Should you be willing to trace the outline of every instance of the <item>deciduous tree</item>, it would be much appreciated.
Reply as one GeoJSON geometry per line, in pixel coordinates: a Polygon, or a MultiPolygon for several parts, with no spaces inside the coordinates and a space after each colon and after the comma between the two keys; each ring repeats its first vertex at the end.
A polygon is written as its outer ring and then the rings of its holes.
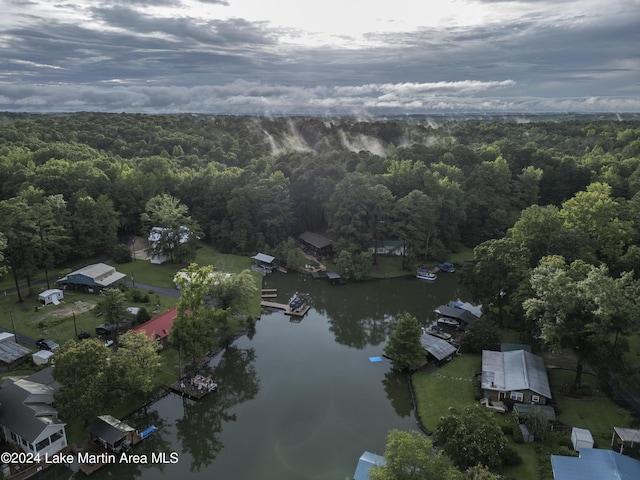
{"type": "Polygon", "coordinates": [[[441,418],[433,438],[435,444],[441,447],[447,455],[460,468],[469,468],[478,465],[484,465],[491,469],[498,468],[504,463],[506,456],[511,454],[505,435],[490,413],[483,410],[477,405],[471,405],[460,411],[451,410],[449,414],[441,418]]]}
{"type": "Polygon", "coordinates": [[[462,480],[466,478],[461,472],[457,470],[450,459],[440,450],[434,448],[430,439],[416,431],[409,431],[391,430],[388,435],[384,456],[386,465],[375,466],[369,470],[369,476],[371,480],[462,480]]]}

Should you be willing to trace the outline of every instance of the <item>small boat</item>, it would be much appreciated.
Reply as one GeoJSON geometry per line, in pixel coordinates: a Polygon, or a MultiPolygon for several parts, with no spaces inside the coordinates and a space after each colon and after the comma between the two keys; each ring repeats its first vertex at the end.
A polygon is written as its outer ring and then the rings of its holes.
{"type": "Polygon", "coordinates": [[[433,281],[437,279],[437,275],[436,274],[431,272],[427,269],[421,268],[423,269],[418,269],[416,276],[417,279],[428,281],[433,281]]]}
{"type": "Polygon", "coordinates": [[[432,325],[426,328],[423,328],[423,332],[436,337],[440,338],[444,340],[448,340],[451,339],[452,335],[448,333],[443,331],[440,327],[432,325]]]}
{"type": "Polygon", "coordinates": [[[438,325],[439,324],[453,327],[457,327],[461,324],[460,323],[459,321],[451,318],[446,317],[442,317],[437,320],[438,325]]]}

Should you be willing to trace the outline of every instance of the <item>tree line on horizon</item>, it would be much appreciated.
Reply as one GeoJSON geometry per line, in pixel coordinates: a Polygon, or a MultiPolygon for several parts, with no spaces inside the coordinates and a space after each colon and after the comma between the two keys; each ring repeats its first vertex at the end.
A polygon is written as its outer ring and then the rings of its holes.
{"type": "Polygon", "coordinates": [[[386,239],[401,239],[407,247],[406,267],[433,259],[442,259],[466,246],[472,247],[490,239],[502,238],[532,204],[565,210],[576,195],[599,187],[614,204],[618,227],[627,229],[621,237],[596,247],[617,272],[633,268],[637,241],[637,218],[640,184],[640,124],[635,121],[573,121],[520,124],[501,122],[458,121],[436,126],[414,120],[387,120],[327,119],[307,117],[277,118],[79,113],[66,115],[4,115],[0,130],[0,223],[4,260],[15,276],[30,282],[34,272],[112,251],[120,238],[149,232],[150,205],[159,198],[169,199],[181,208],[182,220],[191,222],[204,240],[223,252],[253,255],[256,251],[277,252],[279,247],[306,230],[322,232],[334,240],[336,249],[355,255],[386,239]]]}

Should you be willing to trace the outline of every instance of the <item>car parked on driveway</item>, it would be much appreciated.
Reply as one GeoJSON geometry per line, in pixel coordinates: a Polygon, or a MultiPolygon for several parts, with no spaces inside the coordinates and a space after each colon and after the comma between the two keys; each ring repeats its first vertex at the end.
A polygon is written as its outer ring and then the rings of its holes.
{"type": "Polygon", "coordinates": [[[52,351],[60,347],[59,346],[58,344],[52,340],[48,339],[40,339],[36,341],[36,345],[38,349],[52,351]]]}

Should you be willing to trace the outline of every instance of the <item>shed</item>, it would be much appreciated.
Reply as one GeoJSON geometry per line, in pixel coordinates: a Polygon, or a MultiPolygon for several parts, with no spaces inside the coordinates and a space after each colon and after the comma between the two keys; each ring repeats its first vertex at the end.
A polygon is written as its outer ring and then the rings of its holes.
{"type": "Polygon", "coordinates": [[[32,359],[35,365],[44,365],[50,363],[54,355],[53,351],[45,350],[40,350],[32,355],[32,359]]]}
{"type": "Polygon", "coordinates": [[[590,430],[576,427],[572,427],[571,439],[574,450],[578,451],[582,448],[593,448],[594,441],[590,430]]]}
{"type": "Polygon", "coordinates": [[[45,305],[51,304],[58,305],[63,298],[64,298],[64,294],[62,290],[58,289],[48,289],[38,295],[38,299],[45,305]]]}

